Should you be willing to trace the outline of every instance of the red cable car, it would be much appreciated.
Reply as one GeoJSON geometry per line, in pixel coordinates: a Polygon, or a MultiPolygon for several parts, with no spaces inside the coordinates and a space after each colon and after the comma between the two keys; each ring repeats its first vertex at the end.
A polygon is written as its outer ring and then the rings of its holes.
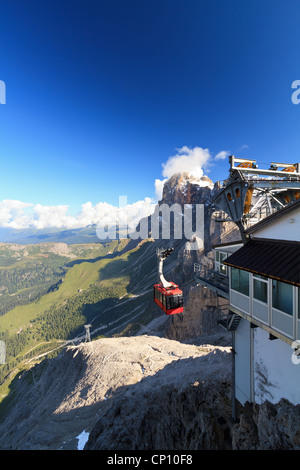
{"type": "Polygon", "coordinates": [[[176,314],[183,312],[183,294],[176,284],[172,283],[172,287],[166,288],[163,287],[162,284],[158,284],[154,285],[154,300],[157,305],[168,315],[176,314]]]}
{"type": "Polygon", "coordinates": [[[158,271],[161,283],[155,284],[154,287],[154,302],[163,310],[165,314],[170,315],[184,312],[183,311],[183,294],[182,292],[175,283],[166,281],[163,275],[163,261],[174,249],[166,249],[168,250],[160,249],[157,250],[157,255],[159,260],[158,271]]]}

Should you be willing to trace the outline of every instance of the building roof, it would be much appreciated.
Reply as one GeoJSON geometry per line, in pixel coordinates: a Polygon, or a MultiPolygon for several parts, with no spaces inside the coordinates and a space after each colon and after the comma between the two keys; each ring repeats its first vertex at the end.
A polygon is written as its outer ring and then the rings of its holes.
{"type": "Polygon", "coordinates": [[[229,247],[236,245],[243,245],[243,241],[240,239],[241,240],[230,241],[222,243],[216,244],[215,243],[212,247],[213,249],[229,247]]]}
{"type": "Polygon", "coordinates": [[[276,240],[257,239],[251,240],[225,260],[224,264],[252,272],[295,285],[300,286],[300,242],[276,240]]]}
{"type": "Polygon", "coordinates": [[[274,220],[281,217],[286,214],[300,208],[300,199],[287,205],[280,209],[276,212],[261,220],[257,223],[250,227],[246,230],[246,234],[254,233],[255,232],[266,225],[267,225],[274,220]]]}
{"type": "Polygon", "coordinates": [[[214,247],[214,250],[217,251],[224,252],[228,254],[234,253],[236,251],[241,247],[243,246],[243,243],[241,242],[237,244],[227,244],[222,246],[218,246],[214,247]]]}

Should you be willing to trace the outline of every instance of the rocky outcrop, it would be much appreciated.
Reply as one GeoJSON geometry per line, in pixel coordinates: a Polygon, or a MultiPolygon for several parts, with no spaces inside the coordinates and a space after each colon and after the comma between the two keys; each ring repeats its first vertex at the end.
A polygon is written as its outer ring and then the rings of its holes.
{"type": "Polygon", "coordinates": [[[184,309],[184,314],[172,316],[165,329],[165,337],[181,341],[186,341],[199,339],[204,336],[218,335],[221,340],[227,339],[227,345],[231,341],[231,337],[222,328],[217,325],[217,321],[220,315],[220,307],[227,304],[226,300],[219,297],[213,292],[211,290],[199,285],[200,286],[194,285],[189,290],[184,309]]]}
{"type": "Polygon", "coordinates": [[[175,383],[153,388],[151,383],[145,390],[141,386],[139,391],[133,390],[134,396],[123,396],[103,409],[103,416],[95,426],[91,433],[85,450],[183,450],[218,450],[227,449],[230,445],[217,421],[227,412],[229,417],[230,403],[230,395],[228,385],[225,381],[219,384],[217,391],[213,386],[213,382],[209,384],[196,381],[192,383],[188,383],[183,387],[178,388],[175,383]]]}
{"type": "Polygon", "coordinates": [[[232,432],[232,448],[235,450],[300,450],[300,405],[294,405],[285,399],[281,399],[278,403],[274,404],[267,401],[260,405],[246,403],[240,415],[238,423],[234,425],[232,432]]]}
{"type": "Polygon", "coordinates": [[[5,405],[8,413],[0,425],[0,449],[33,450],[77,449],[78,436],[92,432],[88,448],[126,449],[147,448],[175,448],[186,443],[192,448],[202,445],[217,446],[209,416],[217,417],[228,403],[230,392],[230,378],[231,350],[227,347],[201,346],[189,345],[153,336],[144,336],[124,338],[106,338],[68,348],[55,358],[46,360],[16,378],[11,386],[12,392],[5,405]],[[207,428],[212,430],[212,444],[208,442],[207,428]]]}
{"type": "MultiPolygon", "coordinates": [[[[104,403],[101,409],[101,417],[95,425],[84,450],[188,450],[211,449],[224,449],[228,448],[229,443],[218,421],[222,417],[225,422],[230,419],[230,370],[231,356],[227,348],[213,348],[209,346],[204,355],[191,358],[177,359],[164,367],[157,374],[146,377],[140,382],[121,393],[117,392],[110,400],[104,403]]],[[[203,346],[203,353],[207,347],[203,346]]]]}

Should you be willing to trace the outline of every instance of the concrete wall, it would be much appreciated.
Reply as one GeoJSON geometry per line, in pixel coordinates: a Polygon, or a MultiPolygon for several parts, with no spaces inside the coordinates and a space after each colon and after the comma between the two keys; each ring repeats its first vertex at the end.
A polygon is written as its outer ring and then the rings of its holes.
{"type": "Polygon", "coordinates": [[[293,348],[289,345],[279,339],[273,340],[269,340],[269,334],[261,328],[254,328],[253,352],[254,372],[254,392],[255,402],[259,404],[266,400],[276,403],[282,398],[288,399],[292,404],[300,404],[300,362],[296,364],[292,361],[293,348]]]}
{"type": "Polygon", "coordinates": [[[278,402],[281,398],[285,398],[293,404],[300,404],[300,360],[293,360],[293,353],[294,349],[288,344],[279,339],[269,340],[269,333],[259,327],[253,328],[250,327],[250,322],[242,318],[235,334],[236,366],[235,364],[236,396],[237,400],[243,405],[247,401],[253,401],[259,404],[267,400],[274,404],[278,402]]]}
{"type": "Polygon", "coordinates": [[[236,392],[236,399],[243,405],[247,401],[251,401],[250,392],[250,379],[251,375],[250,370],[250,351],[251,347],[250,342],[250,322],[242,318],[241,319],[239,325],[235,333],[235,370],[236,392]]]}

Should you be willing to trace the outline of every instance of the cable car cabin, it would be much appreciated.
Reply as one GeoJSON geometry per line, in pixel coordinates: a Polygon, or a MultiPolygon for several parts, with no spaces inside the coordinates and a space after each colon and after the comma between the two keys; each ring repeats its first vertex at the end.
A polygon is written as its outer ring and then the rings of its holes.
{"type": "Polygon", "coordinates": [[[176,314],[183,312],[183,292],[179,289],[177,285],[172,282],[171,281],[172,287],[165,288],[160,284],[154,284],[154,300],[157,305],[168,315],[176,314]]]}

